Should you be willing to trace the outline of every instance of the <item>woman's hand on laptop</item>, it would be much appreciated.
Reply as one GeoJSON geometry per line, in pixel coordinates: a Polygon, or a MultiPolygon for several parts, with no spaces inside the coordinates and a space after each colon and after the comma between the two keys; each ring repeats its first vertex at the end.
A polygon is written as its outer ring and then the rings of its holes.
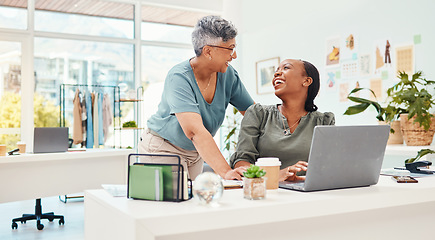
{"type": "Polygon", "coordinates": [[[280,171],[279,181],[301,181],[305,180],[305,176],[297,176],[296,173],[302,171],[306,171],[308,166],[308,163],[304,161],[300,161],[295,164],[291,166],[285,168],[281,170],[280,171]]]}

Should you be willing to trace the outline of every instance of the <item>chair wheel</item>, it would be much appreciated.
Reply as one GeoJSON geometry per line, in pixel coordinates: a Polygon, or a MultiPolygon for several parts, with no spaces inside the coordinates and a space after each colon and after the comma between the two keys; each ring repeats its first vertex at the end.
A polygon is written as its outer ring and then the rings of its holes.
{"type": "Polygon", "coordinates": [[[42,230],[44,227],[44,225],[42,224],[37,224],[37,228],[38,230],[42,230]]]}
{"type": "Polygon", "coordinates": [[[59,221],[59,225],[64,225],[65,221],[64,223],[64,219],[60,219],[59,221]]]}
{"type": "Polygon", "coordinates": [[[17,229],[18,228],[18,224],[15,222],[13,222],[12,225],[12,229],[17,229]]]}
{"type": "Polygon", "coordinates": [[[42,224],[40,224],[40,220],[37,220],[37,228],[38,230],[42,230],[44,227],[44,225],[42,224]]]}

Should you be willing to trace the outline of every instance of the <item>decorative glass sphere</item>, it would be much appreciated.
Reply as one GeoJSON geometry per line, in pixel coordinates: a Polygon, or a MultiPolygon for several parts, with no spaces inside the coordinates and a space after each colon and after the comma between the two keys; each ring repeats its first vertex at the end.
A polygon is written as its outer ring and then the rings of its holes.
{"type": "Polygon", "coordinates": [[[204,172],[196,177],[195,181],[193,183],[193,194],[195,199],[201,204],[214,206],[218,206],[219,201],[222,196],[224,187],[223,186],[221,178],[217,175],[213,173],[209,172],[204,172]]]}

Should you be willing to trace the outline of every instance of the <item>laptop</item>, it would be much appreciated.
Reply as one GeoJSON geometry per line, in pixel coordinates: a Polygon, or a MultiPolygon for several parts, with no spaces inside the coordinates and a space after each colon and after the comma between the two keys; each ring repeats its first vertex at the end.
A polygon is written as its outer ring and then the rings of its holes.
{"type": "Polygon", "coordinates": [[[33,153],[46,153],[67,152],[69,144],[68,133],[68,127],[44,127],[40,128],[35,126],[34,131],[33,153]]]}
{"type": "Polygon", "coordinates": [[[306,174],[306,179],[302,182],[292,182],[284,181],[279,183],[280,188],[303,191],[314,191],[335,189],[368,186],[377,184],[379,178],[387,142],[389,136],[390,126],[386,125],[346,126],[331,126],[316,126],[314,130],[310,152],[308,160],[309,165],[306,174]]]}

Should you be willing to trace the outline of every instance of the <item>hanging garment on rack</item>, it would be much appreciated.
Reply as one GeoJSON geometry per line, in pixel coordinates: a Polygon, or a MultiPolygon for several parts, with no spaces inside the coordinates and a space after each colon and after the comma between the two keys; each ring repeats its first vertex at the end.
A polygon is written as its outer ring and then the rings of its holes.
{"type": "Polygon", "coordinates": [[[82,128],[83,138],[82,147],[86,147],[86,143],[87,127],[87,115],[86,100],[86,96],[84,93],[84,97],[83,95],[81,104],[82,108],[82,128]]]}
{"type": "Polygon", "coordinates": [[[99,92],[98,97],[98,134],[98,141],[99,145],[104,145],[104,141],[103,118],[103,93],[101,92],[99,92]]]}
{"type": "Polygon", "coordinates": [[[92,108],[92,94],[88,92],[86,94],[86,101],[87,119],[87,125],[86,148],[93,148],[94,143],[93,139],[93,127],[92,108]]]}
{"type": "Polygon", "coordinates": [[[94,146],[95,148],[99,148],[99,139],[98,130],[99,126],[98,109],[98,97],[99,93],[97,92],[94,93],[93,104],[93,124],[94,142],[94,146]]]}
{"type": "Polygon", "coordinates": [[[103,127],[104,141],[107,141],[108,135],[108,131],[109,127],[113,122],[113,114],[112,107],[109,95],[106,93],[105,95],[104,93],[103,104],[103,127]]]}
{"type": "Polygon", "coordinates": [[[73,100],[73,143],[76,144],[80,144],[83,140],[82,123],[82,119],[81,117],[82,113],[82,109],[80,101],[80,90],[77,88],[75,92],[75,96],[73,100]]]}

